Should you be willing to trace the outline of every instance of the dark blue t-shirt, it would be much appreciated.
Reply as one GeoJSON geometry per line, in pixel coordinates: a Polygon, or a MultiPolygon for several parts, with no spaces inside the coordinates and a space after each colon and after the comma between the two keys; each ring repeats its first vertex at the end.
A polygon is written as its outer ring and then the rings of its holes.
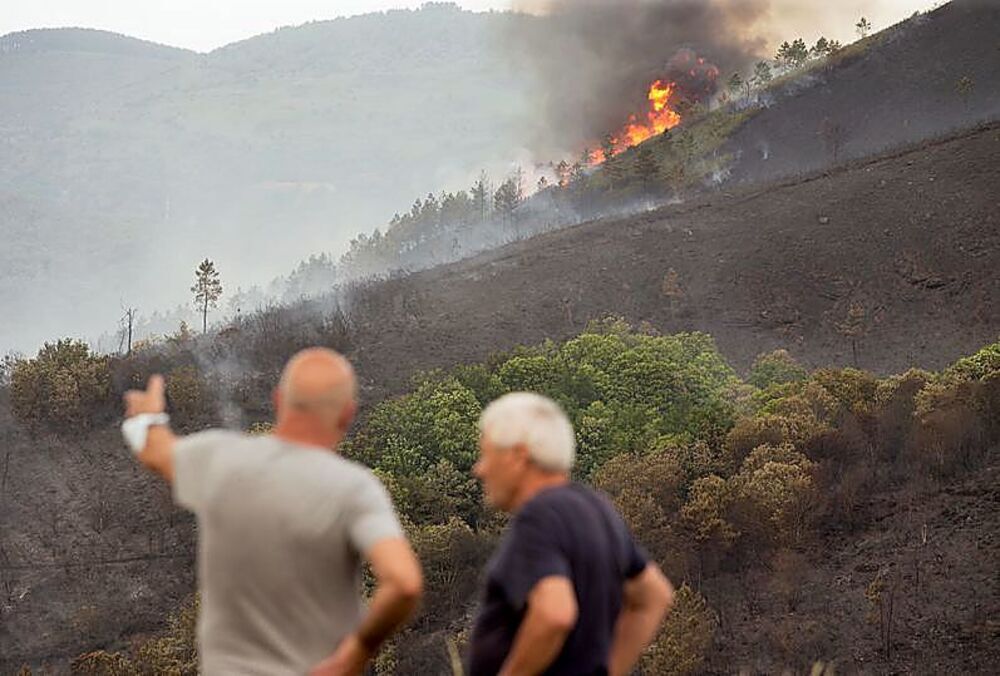
{"type": "Polygon", "coordinates": [[[582,485],[568,484],[543,490],[524,505],[514,518],[487,570],[486,591],[470,642],[469,669],[470,676],[492,676],[499,671],[511,648],[517,631],[525,614],[528,594],[540,580],[549,576],[563,576],[571,581],[577,598],[578,618],[559,655],[545,673],[551,675],[597,676],[606,674],[614,629],[622,604],[624,582],[642,572],[647,564],[646,556],[635,542],[626,526],[607,498],[582,485]]]}

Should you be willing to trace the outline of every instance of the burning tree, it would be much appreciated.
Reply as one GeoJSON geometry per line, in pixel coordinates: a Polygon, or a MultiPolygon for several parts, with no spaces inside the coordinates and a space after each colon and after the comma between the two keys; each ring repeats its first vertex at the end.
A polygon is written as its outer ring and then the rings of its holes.
{"type": "Polygon", "coordinates": [[[218,272],[215,267],[214,262],[207,258],[201,262],[196,270],[196,281],[190,290],[195,296],[195,302],[203,316],[203,333],[207,332],[207,312],[210,307],[215,308],[222,294],[222,287],[218,272]]]}
{"type": "MultiPolygon", "coordinates": [[[[602,140],[599,149],[594,150],[584,149],[582,163],[589,166],[600,164],[627,149],[635,146],[680,124],[683,115],[677,110],[677,83],[657,80],[649,86],[647,94],[648,108],[643,119],[634,114],[629,117],[627,122],[619,132],[606,135],[602,140]]],[[[714,78],[719,71],[714,67],[703,63],[690,72],[694,77],[702,69],[708,69],[714,88],[714,78]]]]}

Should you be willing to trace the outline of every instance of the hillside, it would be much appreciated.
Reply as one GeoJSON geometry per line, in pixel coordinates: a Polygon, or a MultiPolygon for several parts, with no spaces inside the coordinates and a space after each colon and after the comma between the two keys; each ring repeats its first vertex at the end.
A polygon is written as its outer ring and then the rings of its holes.
{"type": "Polygon", "coordinates": [[[852,46],[799,77],[774,85],[764,97],[767,104],[762,111],[752,117],[719,151],[736,156],[731,181],[765,181],[820,169],[833,162],[858,158],[958,129],[974,122],[1000,118],[1000,59],[996,58],[1000,18],[1000,5],[986,0],[955,0],[925,15],[916,16],[852,46]],[[965,78],[969,84],[967,90],[959,83],[965,78]]]}
{"type": "MultiPolygon", "coordinates": [[[[723,150],[737,156],[731,182],[686,194],[685,202],[551,231],[448,265],[340,289],[338,294],[246,316],[203,338],[177,335],[127,357],[108,360],[110,386],[79,426],[31,428],[14,420],[3,362],[0,377],[0,673],[28,662],[65,667],[71,657],[95,648],[120,650],[160,629],[193,588],[193,527],[160,484],[136,470],[116,431],[119,393],[151,371],[163,370],[189,389],[172,401],[181,429],[257,423],[270,416],[270,391],[282,362],[298,347],[318,342],[343,350],[357,366],[363,384],[360,428],[389,399],[412,391],[415,373],[467,364],[497,365],[496,352],[575,337],[594,319],[615,314],[647,334],[705,331],[734,370],[745,375],[758,355],[782,347],[807,368],[857,366],[882,376],[916,367],[938,370],[1000,337],[1000,141],[998,60],[989,58],[1000,19],[992,6],[960,0],[875,41],[863,52],[810,76],[811,87],[786,90],[739,127],[723,150]],[[851,129],[836,162],[814,132],[832,111],[851,129]],[[911,67],[929,74],[938,94],[921,99],[917,79],[892,87],[911,67]],[[948,89],[963,72],[977,83],[963,104],[948,89]],[[768,159],[753,149],[766,140],[768,159]]],[[[493,147],[510,149],[510,139],[485,122],[467,82],[504,70],[472,49],[505,17],[424,11],[361,17],[340,35],[341,21],[284,30],[201,56],[88,32],[35,35],[32,51],[0,47],[0,86],[24,93],[42,72],[61,72],[46,97],[74,90],[102,112],[98,123],[68,104],[37,125],[28,111],[0,110],[5,142],[32,171],[0,166],[0,232],[18,244],[0,249],[5,318],[0,344],[26,327],[45,340],[71,332],[97,302],[113,324],[128,273],[138,275],[144,298],[155,299],[171,264],[188,276],[187,256],[224,244],[232,265],[274,231],[289,232],[286,210],[315,215],[318,242],[344,208],[337,185],[371,193],[370,207],[391,211],[448,178],[412,168],[425,152],[473,164],[493,147]],[[380,39],[393,44],[386,60],[370,59],[371,79],[350,68],[380,39]],[[355,130],[368,120],[365,109],[398,133],[366,137],[355,130]],[[397,85],[410,110],[379,106],[397,85]],[[104,179],[125,167],[134,181],[112,190],[104,179]],[[400,39],[415,23],[448,37],[425,44],[427,31],[400,39]],[[159,240],[152,223],[172,223],[173,239],[159,240]],[[441,113],[440,85],[457,97],[441,113]],[[107,85],[104,68],[128,62],[107,85]],[[406,39],[426,46],[409,59],[406,39]]],[[[945,477],[910,475],[909,453],[934,453],[892,428],[891,407],[872,417],[856,408],[837,419],[837,433],[809,447],[833,487],[855,480],[848,525],[826,513],[796,572],[803,595],[791,612],[770,559],[747,568],[720,565],[703,591],[723,620],[705,670],[731,674],[735,665],[766,674],[831,655],[850,673],[990,673],[996,658],[997,476],[994,417],[960,419],[952,431],[975,461],[945,477]],[[896,637],[897,662],[881,662],[879,641],[866,617],[865,588],[885,566],[895,566],[906,589],[921,590],[900,605],[907,633],[896,637]],[[769,591],[757,598],[745,590],[758,581],[769,591]]],[[[284,255],[272,240],[273,260],[252,262],[263,276],[284,255]]],[[[916,426],[911,391],[899,426],[916,426]]],[[[982,396],[997,406],[995,375],[982,396]]],[[[307,247],[309,235],[296,231],[290,241],[307,247]]]]}
{"type": "MultiPolygon", "coordinates": [[[[958,0],[926,14],[920,14],[830,54],[814,54],[798,67],[775,64],[779,77],[766,83],[755,79],[736,95],[727,90],[709,111],[699,105],[675,127],[596,166],[563,163],[547,171],[548,185],[525,199],[505,181],[496,195],[517,195],[512,209],[507,198],[495,198],[492,207],[463,209],[470,202],[466,193],[444,193],[435,201],[418,201],[402,220],[394,219],[387,229],[352,241],[350,251],[340,260],[343,277],[398,270],[413,271],[464,258],[507,242],[598,218],[620,216],[722,189],[789,179],[957,131],[1000,116],[1000,62],[994,56],[994,35],[1000,31],[1000,7],[975,0],[958,0]]],[[[523,189],[530,194],[537,176],[519,177],[523,189]]],[[[769,73],[767,62],[758,62],[769,73]]]]}
{"type": "MultiPolygon", "coordinates": [[[[467,261],[355,290],[347,327],[307,306],[239,325],[199,347],[192,364],[221,386],[218,419],[248,422],[268,416],[267,394],[283,358],[298,345],[319,341],[340,346],[357,363],[367,410],[389,395],[405,392],[415,371],[478,361],[501,349],[576,335],[591,318],[613,313],[663,332],[698,330],[713,334],[724,357],[741,370],[759,353],[782,346],[809,366],[853,364],[851,341],[842,331],[852,303],[864,308],[857,343],[858,365],[883,373],[919,366],[937,368],[996,339],[1000,329],[1000,224],[992,196],[1000,182],[1000,123],[786,184],[729,193],[627,219],[594,223],[567,229],[467,261]]],[[[65,658],[97,645],[117,645],[126,636],[155,629],[192,586],[190,520],[167,506],[167,492],[137,471],[121,450],[114,428],[102,426],[71,441],[46,434],[35,440],[9,419],[0,421],[11,456],[4,495],[6,578],[19,597],[0,639],[14,662],[65,658]]],[[[151,356],[137,368],[171,369],[168,357],[151,356]]],[[[112,397],[101,415],[110,423],[116,407],[112,397]]]]}
{"type": "Polygon", "coordinates": [[[995,123],[957,136],[918,145],[896,154],[853,163],[836,170],[769,186],[723,192],[630,218],[598,221],[537,237],[464,261],[375,286],[353,311],[364,327],[357,339],[360,372],[373,384],[375,400],[402,387],[412,371],[479,359],[519,343],[566,337],[583,328],[589,320],[612,312],[636,323],[648,322],[661,331],[700,330],[715,336],[723,353],[735,364],[745,368],[757,354],[782,346],[810,365],[853,363],[851,341],[838,326],[846,323],[852,304],[864,309],[857,353],[858,366],[884,373],[916,366],[935,368],[997,336],[1000,326],[1000,218],[994,197],[1000,187],[1000,124],[995,123]]]}
{"type": "Polygon", "coordinates": [[[201,55],[112,35],[74,29],[25,32],[4,37],[0,43],[0,206],[0,234],[9,244],[0,251],[0,353],[13,348],[30,349],[57,335],[99,335],[116,326],[122,303],[141,306],[146,314],[185,302],[194,264],[208,254],[218,262],[227,288],[268,281],[316,251],[337,250],[358,231],[383,222],[418,196],[455,183],[463,184],[491,162],[502,166],[520,152],[521,88],[497,40],[514,15],[469,13],[444,6],[416,11],[394,11],[287,28],[201,55]]]}

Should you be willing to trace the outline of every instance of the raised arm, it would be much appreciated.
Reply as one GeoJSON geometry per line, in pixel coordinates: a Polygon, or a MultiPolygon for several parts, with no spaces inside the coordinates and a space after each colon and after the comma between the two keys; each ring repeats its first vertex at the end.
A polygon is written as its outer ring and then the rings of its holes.
{"type": "MultiPolygon", "coordinates": [[[[144,443],[141,448],[133,448],[138,460],[149,469],[159,474],[169,482],[173,483],[174,475],[173,450],[176,437],[166,423],[148,425],[144,443]]],[[[135,418],[146,414],[163,414],[165,410],[165,382],[161,375],[156,374],[150,377],[145,390],[130,390],[124,396],[126,421],[125,425],[145,426],[142,418],[135,418]]]]}
{"type": "Polygon", "coordinates": [[[674,592],[672,585],[655,564],[650,563],[639,575],[625,583],[624,590],[623,607],[616,623],[614,638],[610,657],[609,672],[610,676],[624,676],[630,673],[643,651],[653,639],[666,614],[673,602],[674,592]]]}
{"type": "Polygon", "coordinates": [[[422,595],[422,573],[416,557],[405,538],[387,538],[374,543],[367,556],[376,581],[375,591],[365,616],[356,630],[342,641],[332,656],[314,668],[310,676],[334,676],[362,674],[367,663],[377,652],[382,643],[412,616],[422,595]]]}
{"type": "Polygon", "coordinates": [[[533,676],[544,672],[558,656],[568,636],[576,624],[578,616],[578,604],[571,581],[564,576],[549,576],[539,581],[532,589],[528,597],[526,613],[516,635],[510,652],[498,676],[533,676]]]}

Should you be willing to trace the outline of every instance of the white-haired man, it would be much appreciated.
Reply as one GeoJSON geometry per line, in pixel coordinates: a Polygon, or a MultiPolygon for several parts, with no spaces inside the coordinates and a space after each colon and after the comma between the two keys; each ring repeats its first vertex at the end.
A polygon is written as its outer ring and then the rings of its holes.
{"type": "Polygon", "coordinates": [[[163,377],[153,375],[145,391],[127,392],[123,433],[141,462],[171,483],[176,502],[197,515],[200,603],[197,640],[202,674],[330,675],[360,675],[382,642],[412,614],[423,589],[420,567],[400,528],[386,491],[370,471],[334,453],[355,415],[355,378],[350,364],[340,355],[324,348],[310,348],[295,355],[287,364],[275,392],[276,424],[272,435],[253,437],[233,432],[210,431],[179,438],[167,427],[163,377]],[[361,558],[369,560],[377,585],[367,611],[363,612],[359,587],[361,558]]]}
{"type": "Polygon", "coordinates": [[[489,503],[513,515],[509,528],[488,567],[485,594],[470,642],[469,666],[471,676],[538,674],[585,676],[628,674],[656,632],[672,602],[673,589],[658,567],[648,560],[609,501],[587,487],[569,481],[575,454],[575,440],[572,426],[562,409],[549,399],[532,393],[513,393],[500,398],[487,407],[480,418],[480,456],[474,468],[489,503]]]}

